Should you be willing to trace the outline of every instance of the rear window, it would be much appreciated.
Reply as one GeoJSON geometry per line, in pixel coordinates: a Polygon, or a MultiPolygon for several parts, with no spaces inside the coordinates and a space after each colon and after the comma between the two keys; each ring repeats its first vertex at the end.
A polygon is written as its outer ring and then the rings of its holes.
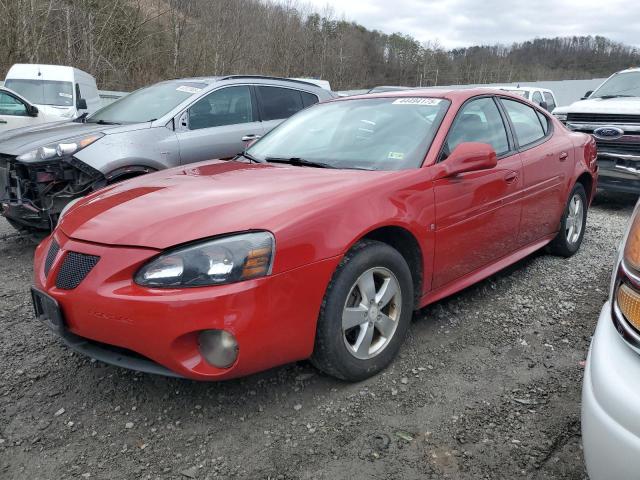
{"type": "Polygon", "coordinates": [[[10,89],[16,92],[34,104],[40,105],[73,106],[73,82],[41,80],[15,79],[9,79],[5,81],[5,87],[10,89]]]}
{"type": "Polygon", "coordinates": [[[536,110],[522,103],[515,101],[502,98],[501,100],[504,105],[513,125],[518,142],[520,146],[525,146],[535,142],[543,138],[546,134],[541,123],[536,110]]]}

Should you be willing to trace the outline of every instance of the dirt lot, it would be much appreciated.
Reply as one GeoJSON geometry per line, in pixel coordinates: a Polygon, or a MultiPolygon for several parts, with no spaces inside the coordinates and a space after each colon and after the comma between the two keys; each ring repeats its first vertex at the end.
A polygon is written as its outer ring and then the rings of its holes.
{"type": "MultiPolygon", "coordinates": [[[[463,292],[418,312],[400,358],[384,373],[360,384],[346,384],[318,374],[306,361],[240,380],[209,384],[137,374],[74,355],[32,317],[29,293],[33,244],[17,237],[0,241],[0,479],[102,478],[107,479],[162,478],[340,479],[344,478],[585,479],[582,463],[579,412],[583,362],[597,317],[606,296],[615,249],[635,201],[631,196],[600,196],[589,214],[587,235],[580,253],[567,261],[539,253],[463,292]]],[[[1,220],[0,236],[12,232],[9,226],[1,220]]]]}

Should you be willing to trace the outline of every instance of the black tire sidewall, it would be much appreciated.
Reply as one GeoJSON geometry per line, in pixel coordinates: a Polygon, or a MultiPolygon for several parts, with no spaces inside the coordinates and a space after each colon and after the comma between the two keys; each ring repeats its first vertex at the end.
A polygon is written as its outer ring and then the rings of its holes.
{"type": "Polygon", "coordinates": [[[347,255],[334,274],[326,293],[318,322],[315,355],[320,354],[323,358],[318,359],[319,366],[330,373],[346,380],[355,381],[369,377],[386,367],[396,356],[405,338],[413,314],[414,298],[412,276],[406,261],[398,251],[381,242],[368,241],[363,245],[358,245],[347,255]],[[348,295],[352,286],[362,273],[374,267],[384,267],[391,271],[396,277],[400,286],[402,297],[401,315],[394,336],[384,350],[371,359],[363,360],[355,358],[347,349],[344,343],[342,328],[342,313],[348,295]],[[322,343],[322,349],[318,353],[318,342],[322,343]],[[328,363],[332,366],[328,369],[322,367],[328,363]]]}

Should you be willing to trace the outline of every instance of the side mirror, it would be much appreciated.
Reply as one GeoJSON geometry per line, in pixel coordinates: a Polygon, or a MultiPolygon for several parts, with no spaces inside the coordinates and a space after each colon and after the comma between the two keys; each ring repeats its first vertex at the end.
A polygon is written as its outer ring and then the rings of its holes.
{"type": "Polygon", "coordinates": [[[458,145],[444,162],[441,163],[442,171],[436,177],[437,179],[451,177],[461,173],[476,171],[494,168],[497,164],[496,152],[491,145],[477,142],[466,142],[458,145]]]}
{"type": "Polygon", "coordinates": [[[593,92],[593,90],[590,90],[586,92],[582,98],[582,100],[587,99],[593,92]]]}
{"type": "Polygon", "coordinates": [[[28,106],[27,107],[27,112],[29,116],[33,117],[37,117],[39,112],[38,108],[36,106],[30,105],[28,106]]]}
{"type": "Polygon", "coordinates": [[[86,99],[82,98],[79,98],[77,102],[77,109],[81,110],[85,110],[88,108],[87,105],[86,99]]]}
{"type": "Polygon", "coordinates": [[[539,106],[545,110],[548,110],[548,105],[546,101],[544,101],[540,102],[539,106]]]}

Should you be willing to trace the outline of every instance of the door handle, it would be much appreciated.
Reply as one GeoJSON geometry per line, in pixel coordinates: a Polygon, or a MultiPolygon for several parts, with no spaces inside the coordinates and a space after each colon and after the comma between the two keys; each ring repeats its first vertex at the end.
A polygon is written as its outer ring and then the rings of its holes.
{"type": "Polygon", "coordinates": [[[7,121],[3,120],[0,120],[0,124],[7,124],[7,121]]]}
{"type": "Polygon", "coordinates": [[[516,181],[518,177],[518,173],[514,171],[507,173],[504,178],[507,183],[512,183],[516,181]]]}
{"type": "Polygon", "coordinates": [[[253,134],[249,134],[242,137],[242,142],[246,142],[259,139],[260,137],[261,139],[261,135],[253,134]]]}
{"type": "Polygon", "coordinates": [[[565,161],[568,157],[568,153],[566,152],[561,152],[559,156],[560,161],[565,161]]]}

